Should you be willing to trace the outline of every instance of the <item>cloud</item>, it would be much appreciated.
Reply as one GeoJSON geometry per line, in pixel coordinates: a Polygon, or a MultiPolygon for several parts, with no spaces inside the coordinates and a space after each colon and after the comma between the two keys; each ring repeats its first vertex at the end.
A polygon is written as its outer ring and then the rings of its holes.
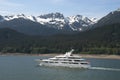
{"type": "Polygon", "coordinates": [[[0,10],[0,13],[7,13],[9,11],[0,10]]]}
{"type": "Polygon", "coordinates": [[[51,0],[54,2],[60,2],[65,0],[51,0]]]}
{"type": "Polygon", "coordinates": [[[1,15],[6,15],[13,14],[17,12],[19,11],[17,10],[23,9],[24,5],[19,3],[13,2],[12,2],[9,0],[10,1],[6,0],[0,0],[0,15],[3,14],[1,15]]]}
{"type": "Polygon", "coordinates": [[[11,12],[3,10],[0,10],[1,15],[2,14],[6,14],[4,15],[9,14],[11,13],[11,12]]]}
{"type": "Polygon", "coordinates": [[[55,4],[62,3],[68,0],[50,0],[51,2],[55,4]]]}
{"type": "Polygon", "coordinates": [[[16,7],[23,6],[23,4],[12,2],[11,2],[7,0],[0,0],[0,5],[3,6],[7,6],[16,7]]]}

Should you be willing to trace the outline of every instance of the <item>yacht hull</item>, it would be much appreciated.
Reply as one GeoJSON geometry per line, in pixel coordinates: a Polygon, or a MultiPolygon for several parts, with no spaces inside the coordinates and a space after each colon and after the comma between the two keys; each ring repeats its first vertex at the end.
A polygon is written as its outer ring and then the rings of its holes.
{"type": "Polygon", "coordinates": [[[42,64],[42,62],[38,65],[43,66],[48,66],[53,67],[51,66],[58,67],[63,67],[76,68],[90,68],[91,66],[92,65],[88,65],[76,64],[68,64],[56,63],[45,63],[43,62],[42,64]]]}

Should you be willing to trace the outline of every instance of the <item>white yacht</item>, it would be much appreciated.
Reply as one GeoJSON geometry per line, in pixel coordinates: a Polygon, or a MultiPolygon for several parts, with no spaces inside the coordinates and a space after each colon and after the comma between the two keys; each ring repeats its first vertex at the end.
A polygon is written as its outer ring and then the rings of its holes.
{"type": "Polygon", "coordinates": [[[38,61],[40,66],[59,66],[64,67],[77,68],[90,68],[91,67],[90,63],[80,56],[74,55],[71,53],[75,50],[72,49],[71,51],[67,52],[63,55],[56,56],[52,58],[44,59],[37,59],[37,61],[38,61]]]}

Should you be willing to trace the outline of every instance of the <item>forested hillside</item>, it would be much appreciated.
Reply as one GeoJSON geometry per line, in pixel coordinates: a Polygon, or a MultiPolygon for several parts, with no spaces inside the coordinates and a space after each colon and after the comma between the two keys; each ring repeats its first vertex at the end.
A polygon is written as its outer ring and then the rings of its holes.
{"type": "Polygon", "coordinates": [[[70,34],[59,34],[51,36],[30,36],[22,34],[14,30],[13,30],[6,28],[0,29],[0,52],[5,53],[16,53],[16,52],[20,53],[37,54],[42,53],[40,54],[47,53],[58,53],[65,52],[73,48],[75,49],[75,53],[93,54],[116,54],[120,55],[120,24],[113,24],[111,25],[107,25],[100,27],[98,27],[92,30],[78,33],[70,34]]]}

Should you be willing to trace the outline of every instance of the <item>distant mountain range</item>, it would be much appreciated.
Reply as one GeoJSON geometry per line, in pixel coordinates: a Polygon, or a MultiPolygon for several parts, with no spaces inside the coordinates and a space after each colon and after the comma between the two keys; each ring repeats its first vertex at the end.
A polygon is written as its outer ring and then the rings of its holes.
{"type": "Polygon", "coordinates": [[[65,35],[66,33],[69,34],[69,33],[82,32],[88,30],[90,30],[94,28],[102,26],[116,23],[120,23],[120,9],[117,10],[112,12],[110,12],[110,13],[99,20],[95,18],[91,18],[91,19],[87,17],[81,16],[83,15],[78,15],[67,17],[66,18],[63,14],[59,13],[51,13],[38,16],[27,16],[23,14],[18,15],[2,16],[1,14],[0,19],[0,28],[9,28],[28,35],[51,35],[64,33],[65,35]]]}
{"type": "Polygon", "coordinates": [[[23,14],[18,15],[4,16],[0,16],[0,28],[8,28],[16,30],[19,32],[21,32],[25,34],[34,35],[43,35],[61,33],[68,33],[80,31],[84,31],[88,29],[88,26],[91,26],[97,22],[97,19],[95,18],[90,19],[87,17],[81,16],[83,15],[79,15],[67,17],[66,18],[63,14],[59,13],[49,13],[51,14],[46,14],[42,15],[35,17],[37,16],[27,16],[23,14]]]}

